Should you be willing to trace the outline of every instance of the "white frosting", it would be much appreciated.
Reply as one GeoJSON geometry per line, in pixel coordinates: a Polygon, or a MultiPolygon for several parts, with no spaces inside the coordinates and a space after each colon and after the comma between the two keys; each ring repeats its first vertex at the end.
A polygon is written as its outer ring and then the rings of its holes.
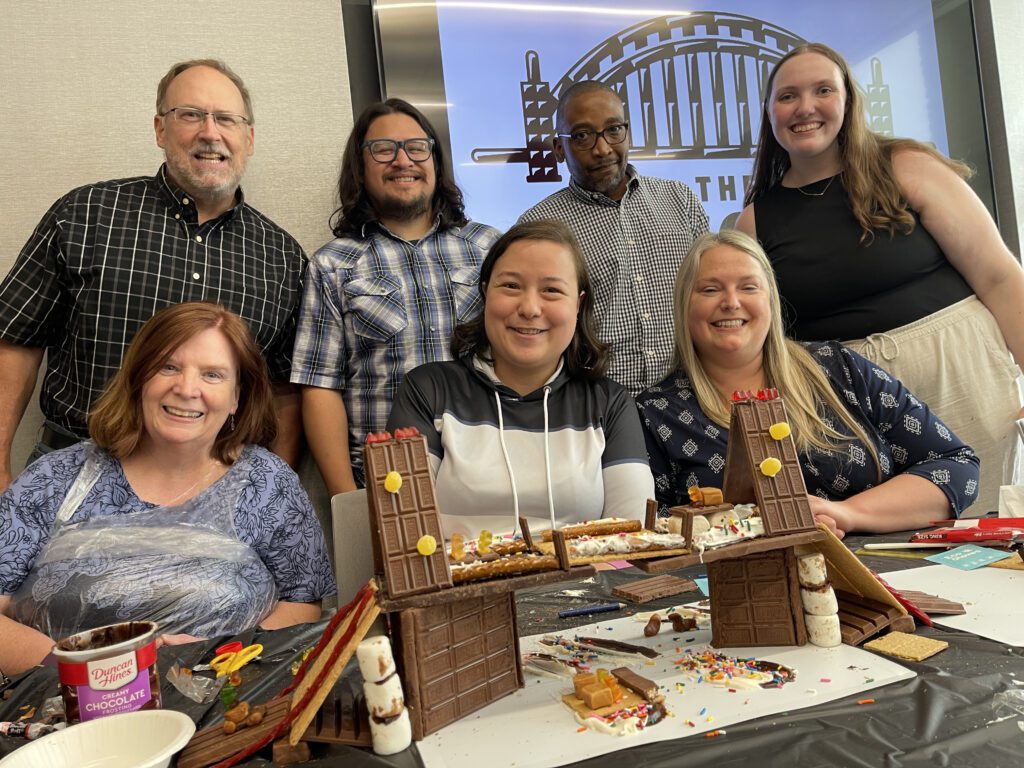
{"type": "Polygon", "coordinates": [[[577,722],[593,731],[609,735],[623,736],[636,734],[639,729],[639,717],[622,718],[609,722],[598,717],[584,717],[577,712],[573,712],[577,722]]]}
{"type": "Polygon", "coordinates": [[[625,554],[645,551],[653,548],[662,549],[685,549],[685,539],[681,535],[642,530],[637,532],[612,534],[596,536],[586,536],[572,539],[567,543],[571,555],[581,557],[589,557],[608,554],[625,554]]]}
{"type": "Polygon", "coordinates": [[[700,551],[719,547],[740,541],[759,537],[764,535],[764,527],[761,517],[750,517],[744,520],[734,516],[726,521],[724,525],[714,526],[699,536],[694,535],[694,547],[700,551]]]}

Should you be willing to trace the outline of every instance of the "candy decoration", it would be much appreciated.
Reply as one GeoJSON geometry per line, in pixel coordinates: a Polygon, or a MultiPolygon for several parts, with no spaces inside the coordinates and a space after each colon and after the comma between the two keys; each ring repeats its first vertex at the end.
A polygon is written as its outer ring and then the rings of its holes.
{"type": "Polygon", "coordinates": [[[778,441],[788,437],[791,433],[791,428],[787,422],[779,422],[771,425],[769,428],[769,434],[773,439],[778,441]]]}
{"type": "Polygon", "coordinates": [[[491,545],[493,538],[493,533],[486,529],[481,531],[478,540],[477,551],[479,555],[485,555],[491,552],[491,545]]]}
{"type": "Polygon", "coordinates": [[[384,487],[387,492],[393,494],[398,492],[402,486],[403,483],[401,475],[396,471],[391,471],[385,476],[384,483],[384,487]]]}
{"type": "Polygon", "coordinates": [[[451,559],[455,562],[462,562],[466,556],[464,541],[464,539],[462,535],[458,533],[453,533],[451,539],[451,559]]]}
{"type": "Polygon", "coordinates": [[[760,472],[767,477],[773,477],[778,474],[782,467],[782,463],[778,458],[772,457],[768,457],[761,462],[759,466],[760,472]]]}
{"type": "Polygon", "coordinates": [[[422,555],[426,557],[431,555],[437,550],[437,541],[432,535],[426,534],[417,539],[417,551],[422,555]]]}

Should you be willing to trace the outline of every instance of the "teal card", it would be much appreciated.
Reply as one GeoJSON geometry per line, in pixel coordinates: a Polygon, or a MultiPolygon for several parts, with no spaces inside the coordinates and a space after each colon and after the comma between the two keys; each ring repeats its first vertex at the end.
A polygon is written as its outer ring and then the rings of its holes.
{"type": "Polygon", "coordinates": [[[1004,550],[968,544],[943,552],[925,557],[926,560],[964,570],[972,570],[1000,560],[1015,556],[1015,553],[1004,550]]]}

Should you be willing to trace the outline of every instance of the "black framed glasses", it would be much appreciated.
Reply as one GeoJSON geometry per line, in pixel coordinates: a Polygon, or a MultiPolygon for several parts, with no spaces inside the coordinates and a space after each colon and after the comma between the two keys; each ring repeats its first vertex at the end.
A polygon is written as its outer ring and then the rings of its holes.
{"type": "Polygon", "coordinates": [[[160,114],[164,117],[171,116],[176,122],[193,127],[203,124],[208,116],[212,118],[218,127],[226,129],[236,129],[251,123],[250,119],[240,114],[219,111],[210,112],[190,107],[173,107],[160,114]]]}
{"type": "Polygon", "coordinates": [[[595,131],[588,129],[582,129],[566,134],[555,134],[560,138],[567,139],[575,149],[584,150],[591,150],[596,144],[598,137],[602,137],[610,145],[619,145],[627,138],[629,123],[625,122],[611,125],[600,131],[595,131]]]}
{"type": "Polygon", "coordinates": [[[431,157],[434,145],[434,140],[429,138],[416,138],[399,141],[388,139],[380,139],[365,141],[361,148],[368,149],[372,158],[376,161],[382,163],[389,163],[395,160],[400,149],[404,149],[409,159],[415,162],[423,162],[431,157]]]}

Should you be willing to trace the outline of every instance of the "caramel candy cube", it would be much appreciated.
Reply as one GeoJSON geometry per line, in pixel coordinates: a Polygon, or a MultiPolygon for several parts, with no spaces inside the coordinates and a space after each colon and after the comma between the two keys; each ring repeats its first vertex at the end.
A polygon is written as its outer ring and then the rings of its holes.
{"type": "Polygon", "coordinates": [[[573,679],[574,693],[578,698],[582,698],[581,691],[585,688],[596,684],[598,681],[596,674],[592,673],[577,673],[573,679]]]}
{"type": "Polygon", "coordinates": [[[580,697],[589,709],[596,709],[614,704],[614,696],[612,690],[602,683],[596,683],[581,690],[580,697]]]}

